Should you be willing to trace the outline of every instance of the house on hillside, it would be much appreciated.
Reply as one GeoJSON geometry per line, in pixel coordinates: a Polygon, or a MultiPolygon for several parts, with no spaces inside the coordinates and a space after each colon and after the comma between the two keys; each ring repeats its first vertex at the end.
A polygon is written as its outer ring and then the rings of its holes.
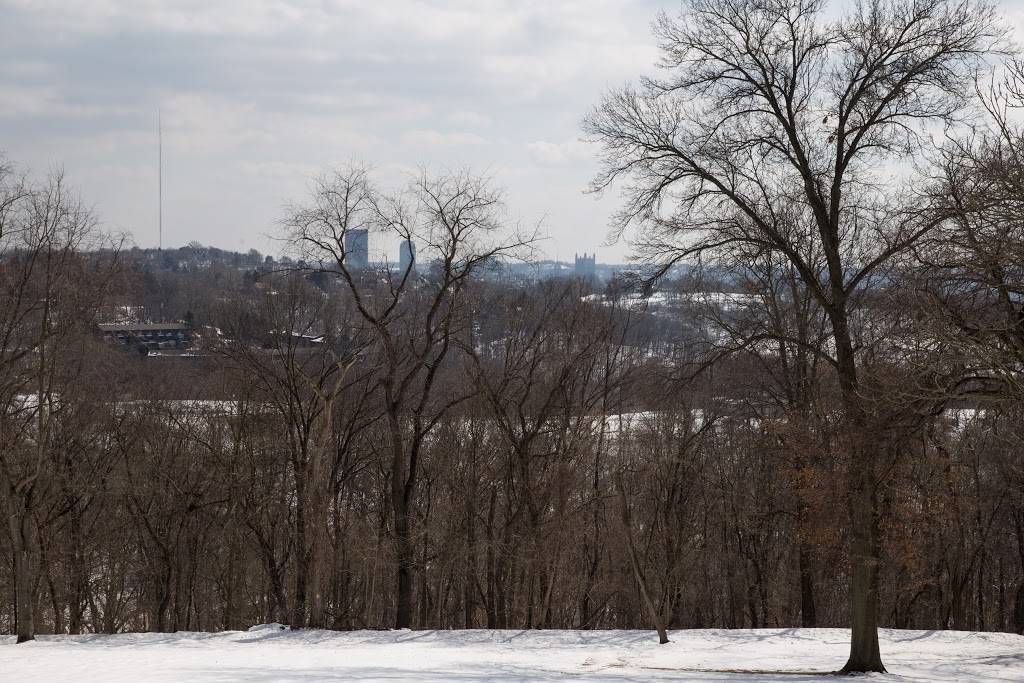
{"type": "Polygon", "coordinates": [[[140,350],[151,351],[175,349],[179,350],[191,348],[192,342],[192,335],[190,326],[184,323],[122,323],[100,324],[99,329],[105,341],[134,347],[140,350]]]}

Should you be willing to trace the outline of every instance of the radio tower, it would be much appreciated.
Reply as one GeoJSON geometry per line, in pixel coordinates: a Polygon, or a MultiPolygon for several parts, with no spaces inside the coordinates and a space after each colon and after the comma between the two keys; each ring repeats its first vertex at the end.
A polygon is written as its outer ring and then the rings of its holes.
{"type": "Polygon", "coordinates": [[[160,109],[158,107],[158,249],[162,252],[162,122],[160,109]]]}

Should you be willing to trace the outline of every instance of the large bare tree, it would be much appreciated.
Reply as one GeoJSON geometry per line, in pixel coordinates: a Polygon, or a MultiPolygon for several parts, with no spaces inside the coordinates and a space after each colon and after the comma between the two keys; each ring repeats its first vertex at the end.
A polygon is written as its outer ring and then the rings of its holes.
{"type": "Polygon", "coordinates": [[[599,191],[621,180],[626,202],[619,216],[619,227],[642,226],[641,248],[671,263],[697,256],[712,258],[734,249],[781,254],[790,263],[829,320],[844,428],[840,448],[849,461],[851,651],[843,672],[884,671],[877,638],[879,545],[877,507],[879,454],[889,445],[871,441],[871,411],[863,392],[861,358],[853,329],[864,291],[876,283],[880,272],[942,219],[916,209],[911,162],[927,143],[927,131],[955,124],[970,103],[972,76],[978,64],[995,50],[1003,30],[990,4],[965,0],[862,0],[837,21],[829,18],[825,0],[690,0],[677,18],[663,14],[655,21],[665,76],[609,93],[585,121],[585,130],[603,146],[604,167],[593,183],[599,191]],[[823,255],[823,268],[806,259],[808,243],[823,255]]]}

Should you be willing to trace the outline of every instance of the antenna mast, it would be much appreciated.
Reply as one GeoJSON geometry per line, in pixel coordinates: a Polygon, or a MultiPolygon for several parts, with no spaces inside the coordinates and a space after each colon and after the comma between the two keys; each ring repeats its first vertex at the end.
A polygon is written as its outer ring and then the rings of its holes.
{"type": "Polygon", "coordinates": [[[162,122],[160,109],[158,107],[158,230],[159,250],[162,250],[162,122]]]}

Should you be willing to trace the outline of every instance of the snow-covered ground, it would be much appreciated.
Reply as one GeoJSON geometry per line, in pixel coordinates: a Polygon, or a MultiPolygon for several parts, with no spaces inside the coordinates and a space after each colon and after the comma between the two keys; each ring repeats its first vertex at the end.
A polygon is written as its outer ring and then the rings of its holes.
{"type": "MultiPolygon", "coordinates": [[[[848,632],[836,629],[673,631],[670,645],[659,646],[653,633],[636,631],[429,631],[371,632],[288,631],[265,625],[248,632],[102,635],[90,636],[45,636],[33,643],[15,645],[12,637],[0,637],[0,680],[15,682],[148,682],[185,681],[203,683],[293,681],[372,681],[376,682],[417,681],[456,683],[569,680],[620,683],[655,681],[836,681],[826,673],[845,662],[848,632]]],[[[891,674],[871,676],[869,680],[931,683],[947,681],[1024,681],[1024,637],[1006,634],[891,630],[883,632],[882,653],[891,674]]]]}

